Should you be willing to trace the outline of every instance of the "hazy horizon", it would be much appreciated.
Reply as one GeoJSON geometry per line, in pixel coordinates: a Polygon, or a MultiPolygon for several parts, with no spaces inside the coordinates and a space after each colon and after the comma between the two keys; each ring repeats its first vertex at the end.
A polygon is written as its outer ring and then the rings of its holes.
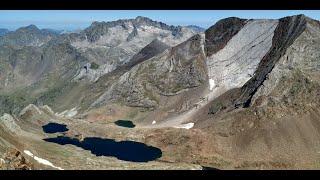
{"type": "Polygon", "coordinates": [[[277,19],[282,17],[300,14],[304,14],[311,18],[319,20],[320,18],[320,10],[307,11],[297,10],[50,10],[46,11],[42,10],[0,10],[0,28],[5,28],[11,30],[15,30],[19,28],[33,24],[42,29],[46,29],[65,30],[69,31],[83,29],[91,25],[92,22],[97,21],[114,21],[120,19],[133,19],[138,16],[142,16],[171,25],[182,25],[180,26],[195,25],[204,28],[208,28],[219,20],[225,18],[233,16],[236,17],[251,19],[277,19]]]}

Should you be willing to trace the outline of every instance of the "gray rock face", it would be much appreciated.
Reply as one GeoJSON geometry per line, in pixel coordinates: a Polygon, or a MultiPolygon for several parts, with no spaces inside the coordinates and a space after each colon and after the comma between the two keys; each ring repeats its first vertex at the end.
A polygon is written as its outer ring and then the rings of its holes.
{"type": "MultiPolygon", "coordinates": [[[[282,97],[290,98],[290,94],[294,93],[300,90],[307,88],[313,83],[320,83],[320,62],[318,58],[320,57],[319,51],[320,37],[320,26],[319,22],[310,19],[302,16],[299,18],[303,18],[305,29],[294,41],[285,51],[283,55],[274,66],[274,67],[268,75],[262,85],[258,87],[257,92],[253,95],[251,105],[261,105],[261,102],[257,102],[263,97],[273,97],[273,99],[283,101],[282,97]],[[283,87],[284,90],[280,91],[279,94],[273,95],[271,91],[277,91],[277,88],[282,86],[283,80],[289,79],[293,82],[298,82],[302,83],[306,81],[305,87],[298,85],[292,87],[290,86],[283,87]]],[[[311,91],[305,94],[307,96],[311,91]]],[[[306,97],[304,101],[308,99],[306,97]]]]}
{"type": "Polygon", "coordinates": [[[253,96],[261,85],[266,80],[267,76],[272,70],[279,59],[283,56],[287,49],[301,34],[305,30],[307,22],[306,17],[303,15],[281,18],[274,32],[272,40],[272,45],[267,53],[257,62],[259,63],[256,69],[255,69],[253,77],[249,79],[243,86],[238,87],[238,89],[234,89],[229,91],[222,95],[218,98],[214,100],[211,110],[212,113],[215,113],[217,109],[216,106],[227,108],[235,108],[240,106],[247,107],[250,105],[253,96]]]}
{"type": "Polygon", "coordinates": [[[129,41],[131,40],[138,35],[138,31],[136,27],[134,25],[134,27],[133,31],[129,34],[126,40],[129,41]]]}
{"type": "Polygon", "coordinates": [[[277,27],[278,21],[276,20],[251,20],[246,23],[241,30],[228,41],[224,48],[217,52],[211,56],[207,57],[208,73],[210,81],[210,88],[211,92],[210,97],[211,99],[231,89],[235,88],[239,88],[243,86],[254,74],[261,60],[266,54],[272,46],[272,38],[274,34],[275,28],[277,27]]]}
{"type": "Polygon", "coordinates": [[[241,98],[235,104],[242,104],[245,106],[249,106],[251,102],[251,98],[264,81],[268,73],[273,69],[275,65],[284,54],[289,46],[291,46],[294,41],[298,38],[305,29],[307,21],[305,16],[299,15],[300,16],[295,16],[283,18],[279,20],[279,24],[275,30],[275,34],[272,41],[273,43],[271,48],[269,52],[264,57],[259,64],[259,66],[255,73],[254,77],[244,85],[241,91],[241,98]]]}
{"type": "Polygon", "coordinates": [[[148,59],[152,58],[152,57],[161,53],[167,49],[171,47],[162,42],[157,39],[156,39],[142,49],[141,50],[141,51],[132,57],[128,62],[124,64],[125,67],[130,68],[148,59]]]}
{"type": "Polygon", "coordinates": [[[189,39],[189,40],[163,52],[135,66],[129,71],[122,75],[118,81],[92,105],[100,104],[112,100],[121,100],[130,106],[134,106],[150,108],[154,108],[158,105],[160,96],[169,96],[178,94],[181,92],[190,88],[196,87],[207,81],[207,75],[205,59],[201,46],[201,35],[196,35],[189,39]]]}
{"type": "Polygon", "coordinates": [[[156,55],[161,53],[165,50],[171,47],[167,45],[156,39],[153,41],[145,47],[138,53],[131,58],[128,62],[118,67],[107,64],[100,65],[97,69],[92,69],[90,63],[87,63],[80,71],[80,73],[73,79],[76,81],[87,79],[92,82],[96,82],[100,77],[110,72],[115,70],[125,72],[129,70],[134,66],[156,55]]]}
{"type": "Polygon", "coordinates": [[[16,121],[10,114],[6,114],[6,112],[4,115],[0,117],[0,125],[8,131],[13,134],[18,134],[21,130],[21,128],[17,125],[15,121],[16,121]]]}
{"type": "Polygon", "coordinates": [[[135,19],[128,19],[109,22],[95,22],[88,28],[78,34],[74,33],[67,36],[63,39],[69,39],[72,45],[76,48],[91,62],[95,62],[101,65],[104,65],[110,69],[113,70],[126,63],[129,63],[130,59],[142,49],[156,39],[170,46],[174,46],[186,40],[198,32],[188,27],[173,26],[169,26],[163,23],[154,21],[148,18],[142,17],[138,17],[135,19]]]}

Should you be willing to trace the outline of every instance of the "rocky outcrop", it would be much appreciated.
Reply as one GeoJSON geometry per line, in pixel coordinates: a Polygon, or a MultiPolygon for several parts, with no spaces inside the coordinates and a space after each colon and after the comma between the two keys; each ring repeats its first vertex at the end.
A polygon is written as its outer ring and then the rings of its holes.
{"type": "Polygon", "coordinates": [[[29,115],[33,115],[31,116],[36,115],[41,115],[43,113],[38,107],[33,104],[30,104],[23,109],[21,111],[19,114],[20,118],[21,117],[29,115]]]}
{"type": "Polygon", "coordinates": [[[136,27],[134,26],[133,30],[132,31],[128,36],[126,40],[129,41],[131,40],[138,35],[138,31],[136,27]]]}
{"type": "Polygon", "coordinates": [[[0,159],[0,169],[3,170],[30,170],[34,169],[33,164],[24,157],[21,152],[15,149],[11,149],[11,148],[7,150],[7,151],[0,159]]]}
{"type": "Polygon", "coordinates": [[[279,24],[275,30],[275,34],[272,40],[272,46],[269,52],[264,57],[259,64],[259,66],[255,73],[255,75],[250,81],[245,84],[241,90],[241,96],[239,100],[235,103],[238,105],[242,104],[246,107],[250,105],[252,96],[254,95],[257,90],[262,84],[267,77],[266,77],[271,71],[279,60],[284,54],[289,46],[291,46],[294,41],[298,38],[305,29],[307,21],[305,15],[298,15],[300,16],[295,16],[283,18],[279,20],[279,24]]]}
{"type": "Polygon", "coordinates": [[[0,117],[0,125],[4,127],[3,128],[7,130],[12,134],[18,134],[22,131],[21,130],[20,126],[17,125],[16,120],[14,117],[9,114],[7,114],[5,113],[4,115],[0,117]]]}
{"type": "Polygon", "coordinates": [[[205,40],[205,46],[206,56],[210,56],[214,54],[224,47],[227,43],[233,36],[239,32],[246,23],[247,20],[234,17],[224,19],[220,20],[214,25],[209,28],[205,31],[205,35],[206,39],[205,40]]]}

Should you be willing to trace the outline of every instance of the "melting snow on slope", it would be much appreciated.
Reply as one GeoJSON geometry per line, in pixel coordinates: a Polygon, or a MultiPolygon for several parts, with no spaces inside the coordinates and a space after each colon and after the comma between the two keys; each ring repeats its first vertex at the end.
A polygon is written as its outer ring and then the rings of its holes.
{"type": "Polygon", "coordinates": [[[62,170],[63,170],[62,168],[54,166],[52,163],[47,160],[43,159],[33,155],[30,151],[26,150],[24,150],[24,153],[33,158],[38,162],[45,165],[50,166],[57,169],[62,170]]]}
{"type": "Polygon", "coordinates": [[[175,126],[175,128],[179,128],[190,129],[194,126],[194,123],[186,123],[188,124],[184,124],[177,126],[175,126]]]}

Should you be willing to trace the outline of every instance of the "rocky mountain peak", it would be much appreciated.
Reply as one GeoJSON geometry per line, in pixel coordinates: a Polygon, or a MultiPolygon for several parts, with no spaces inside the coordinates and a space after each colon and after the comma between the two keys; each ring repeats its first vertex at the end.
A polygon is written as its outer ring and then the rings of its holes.
{"type": "Polygon", "coordinates": [[[197,32],[198,33],[206,32],[204,31],[207,29],[194,25],[190,25],[186,26],[186,27],[191,29],[197,32]]]}
{"type": "Polygon", "coordinates": [[[206,56],[210,56],[218,51],[223,48],[226,44],[233,36],[239,32],[241,28],[245,25],[246,19],[242,19],[234,17],[230,17],[218,21],[217,23],[210,27],[205,31],[206,43],[206,56]]]}
{"type": "Polygon", "coordinates": [[[142,16],[137,16],[135,19],[135,21],[143,21],[147,22],[148,21],[152,21],[150,18],[142,16]]]}
{"type": "Polygon", "coordinates": [[[40,29],[35,25],[32,24],[24,27],[20,27],[22,28],[17,29],[17,31],[29,32],[33,32],[40,31],[40,29]]]}

